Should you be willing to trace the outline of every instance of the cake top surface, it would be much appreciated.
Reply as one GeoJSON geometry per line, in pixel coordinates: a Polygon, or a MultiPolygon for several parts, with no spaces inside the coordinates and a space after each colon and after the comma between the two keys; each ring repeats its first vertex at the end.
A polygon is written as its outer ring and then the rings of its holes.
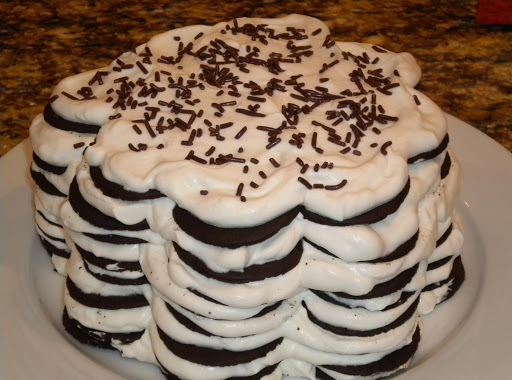
{"type": "MultiPolygon", "coordinates": [[[[409,53],[393,53],[375,45],[332,41],[327,25],[316,19],[298,14],[276,19],[237,19],[212,26],[191,26],[165,32],[117,58],[108,66],[67,78],[55,88],[51,101],[51,110],[66,120],[98,127],[95,144],[83,146],[85,162],[92,167],[100,167],[104,177],[130,191],[143,192],[156,189],[206,222],[221,226],[249,226],[264,223],[301,204],[319,214],[339,221],[362,213],[393,198],[408,182],[408,160],[438,147],[447,134],[445,116],[436,105],[414,88],[422,73],[409,53]]],[[[35,141],[34,150],[50,163],[63,164],[70,149],[44,151],[44,141],[35,141]]]]}

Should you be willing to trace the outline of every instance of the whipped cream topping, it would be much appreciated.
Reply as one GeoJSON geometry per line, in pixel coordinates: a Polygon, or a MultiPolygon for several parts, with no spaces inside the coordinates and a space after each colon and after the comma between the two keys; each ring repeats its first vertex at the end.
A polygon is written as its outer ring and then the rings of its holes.
{"type": "MultiPolygon", "coordinates": [[[[332,41],[326,25],[314,18],[293,15],[279,19],[241,19],[212,26],[193,26],[164,33],[113,61],[110,66],[64,79],[55,89],[51,108],[66,120],[102,126],[94,145],[87,147],[84,157],[89,166],[100,166],[105,177],[131,190],[141,192],[155,188],[206,222],[225,227],[258,225],[300,204],[322,215],[341,220],[357,215],[390,199],[406,184],[408,172],[407,158],[436,148],[446,134],[446,121],[437,106],[413,88],[420,79],[420,69],[411,55],[406,53],[392,53],[376,46],[332,41]]],[[[47,152],[48,139],[40,132],[35,136],[35,151],[50,162],[57,162],[55,155],[74,156],[77,151],[47,152]]]]}

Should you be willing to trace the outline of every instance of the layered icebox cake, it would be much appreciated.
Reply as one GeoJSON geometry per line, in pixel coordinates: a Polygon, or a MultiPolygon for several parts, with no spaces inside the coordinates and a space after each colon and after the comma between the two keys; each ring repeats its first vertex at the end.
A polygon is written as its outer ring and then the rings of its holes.
{"type": "Polygon", "coordinates": [[[117,58],[108,66],[66,78],[57,85],[43,113],[34,119],[30,131],[33,150],[32,171],[37,232],[57,271],[65,277],[63,323],[68,332],[82,343],[119,350],[123,356],[157,364],[168,379],[280,379],[287,376],[315,379],[376,379],[406,368],[417,349],[422,333],[421,318],[455,293],[465,278],[460,256],[463,238],[461,221],[455,209],[461,181],[461,169],[449,145],[446,116],[432,101],[415,89],[422,72],[410,53],[394,53],[370,44],[334,41],[325,23],[311,17],[292,15],[275,19],[237,19],[212,26],[190,26],[165,32],[117,58]]]}

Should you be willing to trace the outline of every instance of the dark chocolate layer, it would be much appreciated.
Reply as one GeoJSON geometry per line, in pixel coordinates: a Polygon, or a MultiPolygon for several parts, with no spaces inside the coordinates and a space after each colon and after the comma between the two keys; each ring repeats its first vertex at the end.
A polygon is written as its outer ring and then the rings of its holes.
{"type": "Polygon", "coordinates": [[[150,229],[146,219],[136,224],[131,225],[127,225],[110,216],[103,213],[88,203],[81,194],[79,188],[78,183],[75,176],[71,184],[69,192],[69,202],[74,211],[83,219],[92,225],[107,230],[132,231],[140,231],[150,229]]]}
{"type": "Polygon", "coordinates": [[[256,374],[251,376],[243,377],[231,377],[226,380],[259,380],[262,378],[271,374],[276,370],[279,363],[267,367],[263,369],[256,374]]]}
{"type": "Polygon", "coordinates": [[[67,259],[69,259],[70,255],[70,252],[66,250],[57,248],[52,244],[42,237],[40,237],[40,240],[43,246],[47,252],[50,256],[54,255],[67,259]]]}
{"type": "Polygon", "coordinates": [[[209,302],[211,302],[218,305],[222,305],[226,306],[226,305],[204,294],[195,289],[191,288],[188,288],[186,289],[195,295],[209,302]]]}
{"type": "Polygon", "coordinates": [[[101,268],[112,271],[111,267],[114,266],[117,268],[116,271],[141,271],[140,261],[118,261],[106,258],[96,256],[91,252],[84,249],[78,245],[74,244],[82,257],[84,261],[101,268]]]}
{"type": "Polygon", "coordinates": [[[37,213],[48,223],[52,225],[57,227],[62,228],[62,225],[59,224],[48,219],[44,214],[44,213],[39,210],[36,210],[37,213]]]}
{"type": "Polygon", "coordinates": [[[447,133],[439,145],[434,149],[433,150],[421,153],[409,158],[407,162],[411,164],[431,159],[437,156],[443,152],[447,147],[449,142],[449,136],[447,133]]]}
{"type": "Polygon", "coordinates": [[[299,207],[292,209],[270,221],[261,225],[252,227],[223,228],[211,225],[204,222],[186,210],[176,205],[173,210],[173,217],[180,228],[189,235],[202,242],[220,247],[230,248],[232,249],[259,243],[271,237],[284,227],[290,224],[299,213],[299,207]]]}
{"type": "MultiPolygon", "coordinates": [[[[225,380],[259,380],[266,376],[270,375],[276,370],[279,363],[267,367],[255,374],[250,376],[238,377],[230,377],[225,380]]],[[[162,369],[162,371],[167,380],[182,380],[181,378],[172,373],[165,369],[159,361],[159,364],[162,369]]]]}
{"type": "Polygon", "coordinates": [[[452,270],[450,276],[452,278],[452,282],[450,286],[448,291],[441,302],[444,302],[452,297],[459,290],[463,283],[465,279],[465,270],[460,256],[454,260],[452,270]]]}
{"type": "Polygon", "coordinates": [[[152,189],[142,193],[129,190],[127,190],[121,185],[108,180],[104,177],[100,167],[90,167],[90,176],[95,186],[105,195],[109,197],[127,201],[136,201],[160,198],[165,196],[157,190],[152,189]]]}
{"type": "Polygon", "coordinates": [[[218,349],[182,343],[175,340],[168,336],[161,328],[157,326],[158,332],[160,338],[167,348],[170,351],[175,355],[185,360],[202,365],[206,366],[223,367],[249,363],[260,358],[262,358],[275,349],[282,343],[283,338],[279,338],[269,343],[257,348],[245,351],[233,351],[225,349],[218,349]]]}
{"type": "Polygon", "coordinates": [[[63,313],[62,322],[67,332],[80,342],[86,344],[96,347],[107,349],[113,349],[112,343],[124,345],[129,344],[141,338],[145,330],[128,333],[110,333],[89,328],[83,325],[78,321],[70,317],[65,307],[63,313]]]}
{"type": "Polygon", "coordinates": [[[85,233],[82,234],[94,240],[115,245],[120,245],[139,244],[148,243],[145,240],[138,238],[120,235],[112,234],[101,234],[85,233]]]}
{"type": "MultiPolygon", "coordinates": [[[[465,277],[465,271],[463,266],[461,257],[459,256],[454,259],[452,269],[448,277],[444,280],[433,283],[426,286],[423,290],[425,292],[430,291],[447,284],[451,282],[452,280],[457,279],[459,283],[454,292],[459,288],[463,281],[465,277]]],[[[454,289],[453,283],[450,289],[454,289]]]]}
{"type": "Polygon", "coordinates": [[[453,257],[454,256],[448,256],[436,261],[428,264],[427,270],[429,271],[432,270],[436,269],[448,263],[453,257]]]}
{"type": "Polygon", "coordinates": [[[448,152],[447,152],[444,160],[440,170],[440,175],[441,179],[443,179],[447,177],[450,171],[452,163],[451,158],[448,152]]]}
{"type": "Polygon", "coordinates": [[[86,293],[76,286],[68,276],[66,283],[66,286],[71,297],[81,304],[88,307],[108,310],[129,309],[150,306],[147,300],[142,294],[133,294],[126,296],[106,296],[94,293],[86,293]]]}
{"type": "MultiPolygon", "coordinates": [[[[379,258],[373,260],[365,261],[360,262],[373,263],[377,263],[390,262],[405,256],[415,247],[419,234],[418,230],[414,235],[399,246],[391,252],[386,254],[380,258],[379,258]]],[[[304,241],[305,241],[320,251],[328,255],[334,257],[338,257],[324,248],[316,244],[305,238],[304,237],[304,241]]]]}
{"type": "Polygon", "coordinates": [[[32,178],[38,187],[43,191],[48,194],[61,197],[66,197],[66,194],[63,193],[59,190],[50,182],[49,182],[43,174],[32,169],[30,170],[31,176],[32,178]]]}
{"type": "MultiPolygon", "coordinates": [[[[269,305],[260,310],[260,312],[249,318],[255,318],[260,317],[275,310],[276,309],[281,305],[283,301],[279,301],[277,302],[269,305]]],[[[196,290],[191,288],[186,289],[195,295],[209,302],[211,302],[218,305],[222,305],[226,306],[226,305],[196,290]]]]}
{"type": "Polygon", "coordinates": [[[271,304],[262,309],[261,311],[252,317],[253,318],[257,318],[269,313],[275,310],[281,305],[283,301],[279,301],[272,304],[271,304]]]}
{"type": "Polygon", "coordinates": [[[385,203],[359,215],[341,221],[332,219],[313,212],[303,207],[301,208],[301,212],[305,218],[313,222],[320,224],[334,226],[346,226],[364,224],[372,224],[384,219],[389,215],[394,213],[398,209],[405,199],[410,189],[410,180],[409,178],[406,184],[396,197],[385,203]]]}
{"type": "Polygon", "coordinates": [[[412,279],[418,270],[419,264],[417,264],[412,267],[402,272],[391,280],[375,285],[373,289],[368,293],[363,295],[357,296],[351,295],[347,293],[339,292],[332,293],[335,295],[342,298],[355,299],[359,300],[364,299],[368,299],[382,297],[391,294],[404,288],[412,279]]]}
{"type": "MultiPolygon", "coordinates": [[[[195,332],[209,337],[212,336],[218,336],[211,333],[205,330],[185,316],[172,307],[169,303],[165,302],[165,304],[168,310],[179,323],[183,325],[187,329],[195,332]]],[[[263,309],[257,314],[252,317],[247,319],[259,318],[273,311],[279,307],[283,303],[280,301],[270,305],[263,309]]]]}
{"type": "Polygon", "coordinates": [[[409,298],[416,294],[416,292],[414,291],[403,291],[399,299],[394,303],[385,307],[382,311],[387,311],[391,309],[395,308],[401,305],[406,302],[409,298]]]}
{"type": "MultiPolygon", "coordinates": [[[[344,303],[339,300],[332,297],[326,292],[315,290],[309,290],[323,300],[332,304],[350,309],[352,307],[344,303]]],[[[382,311],[386,311],[392,309],[401,305],[406,302],[406,301],[417,292],[413,292],[407,291],[409,292],[402,292],[402,293],[398,301],[382,309],[382,311]]]]}
{"type": "Polygon", "coordinates": [[[385,333],[402,325],[403,324],[415,315],[419,301],[419,297],[414,301],[405,312],[392,322],[385,326],[369,330],[354,330],[338,326],[334,326],[321,320],[318,316],[315,315],[308,309],[306,301],[301,302],[307,312],[308,317],[311,322],[325,330],[341,336],[364,337],[369,337],[385,333]]]}
{"type": "Polygon", "coordinates": [[[67,167],[57,166],[50,164],[47,162],[43,160],[42,160],[34,151],[32,156],[34,161],[37,165],[41,169],[57,175],[62,175],[67,169],[67,167]]]}
{"type": "Polygon", "coordinates": [[[417,350],[420,339],[420,329],[418,325],[412,338],[412,342],[405,346],[385,356],[381,359],[372,363],[364,365],[325,365],[317,367],[315,377],[320,380],[333,380],[333,378],[321,370],[322,367],[326,369],[347,375],[356,376],[370,376],[380,374],[384,375],[398,369],[409,361],[417,350]]]}
{"type": "Polygon", "coordinates": [[[450,224],[450,225],[440,238],[436,241],[436,248],[443,244],[448,238],[450,235],[453,229],[453,224],[450,224]]]}
{"type": "Polygon", "coordinates": [[[100,281],[111,284],[125,286],[136,285],[134,286],[146,284],[148,283],[148,281],[144,274],[141,272],[141,276],[136,278],[122,278],[118,277],[110,276],[106,274],[102,274],[96,273],[91,270],[86,262],[83,263],[84,267],[89,274],[94,277],[100,281]]]}
{"type": "Polygon", "coordinates": [[[366,261],[364,262],[371,263],[379,263],[390,262],[406,256],[410,252],[415,248],[419,235],[419,229],[412,237],[397,247],[396,249],[380,258],[372,260],[366,261]]]}
{"type": "Polygon", "coordinates": [[[165,302],[165,305],[167,309],[176,320],[187,329],[196,333],[210,337],[211,336],[219,336],[211,333],[205,330],[185,316],[172,307],[169,303],[165,302]]]}
{"type": "Polygon", "coordinates": [[[36,223],[36,224],[39,229],[40,233],[42,233],[43,237],[44,237],[52,241],[62,243],[66,243],[64,238],[58,238],[49,234],[46,232],[36,223]]]}
{"type": "Polygon", "coordinates": [[[276,277],[288,272],[297,266],[303,254],[302,241],[299,241],[289,254],[280,259],[261,264],[257,264],[249,266],[240,271],[217,272],[211,269],[201,260],[196,256],[180,247],[175,241],[173,245],[178,256],[187,266],[207,277],[219,281],[238,284],[260,281],[270,277],[276,277]]]}
{"type": "Polygon", "coordinates": [[[47,104],[43,112],[44,120],[53,127],[59,129],[66,131],[81,133],[86,134],[97,134],[102,126],[88,124],[77,122],[71,121],[63,118],[55,112],[52,108],[50,104],[47,104]]]}

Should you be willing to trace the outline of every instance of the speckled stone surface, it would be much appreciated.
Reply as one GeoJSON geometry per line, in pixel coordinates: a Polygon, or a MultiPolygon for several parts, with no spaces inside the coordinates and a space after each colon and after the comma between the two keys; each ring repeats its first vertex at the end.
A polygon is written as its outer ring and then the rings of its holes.
{"type": "Polygon", "coordinates": [[[394,51],[408,51],[415,56],[424,72],[419,89],[430,97],[445,111],[472,125],[493,138],[512,152],[512,27],[478,26],[475,21],[477,12],[477,0],[434,2],[425,0],[395,1],[348,0],[344,1],[312,0],[308,1],[244,0],[223,2],[201,1],[156,1],[142,0],[114,1],[72,0],[67,1],[0,1],[0,125],[0,156],[28,137],[28,130],[31,120],[42,111],[55,85],[65,77],[105,65],[125,51],[148,40],[151,36],[170,29],[193,24],[211,24],[238,17],[277,17],[292,13],[301,13],[316,17],[327,23],[335,39],[373,43],[394,51]]]}

